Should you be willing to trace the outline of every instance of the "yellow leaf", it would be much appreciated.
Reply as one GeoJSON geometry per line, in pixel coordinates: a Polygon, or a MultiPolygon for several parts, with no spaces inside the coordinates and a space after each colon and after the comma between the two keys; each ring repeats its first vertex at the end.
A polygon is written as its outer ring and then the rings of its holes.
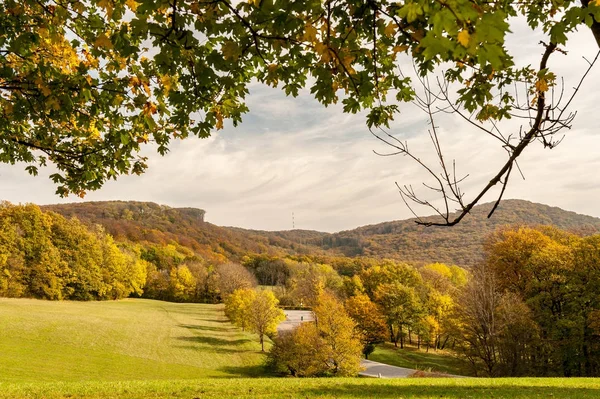
{"type": "Polygon", "coordinates": [[[147,81],[143,81],[143,83],[142,81],[143,87],[147,95],[150,96],[151,94],[150,88],[148,83],[147,81]]]}
{"type": "Polygon", "coordinates": [[[321,61],[326,63],[331,61],[331,56],[329,47],[323,43],[317,42],[315,45],[315,49],[317,53],[321,56],[321,61]]]}
{"type": "Polygon", "coordinates": [[[156,113],[157,109],[156,105],[151,102],[147,102],[144,106],[142,112],[147,116],[151,116],[151,115],[156,113]]]}
{"type": "Polygon", "coordinates": [[[137,138],[137,143],[148,143],[148,135],[146,134],[143,135],[137,138]]]}
{"type": "Polygon", "coordinates": [[[97,5],[104,9],[109,19],[111,19],[113,14],[114,7],[111,0],[100,0],[97,5]]]}
{"type": "Polygon", "coordinates": [[[52,109],[56,110],[60,110],[61,106],[60,107],[60,102],[54,97],[52,97],[47,100],[47,103],[52,109]]]}
{"type": "Polygon", "coordinates": [[[409,49],[409,47],[405,45],[400,45],[402,46],[394,46],[392,50],[393,50],[394,54],[396,54],[400,52],[404,52],[409,49]]]}
{"type": "Polygon", "coordinates": [[[126,4],[131,10],[135,12],[139,4],[134,0],[126,0],[126,4]]]}
{"type": "Polygon", "coordinates": [[[547,81],[544,79],[539,79],[535,84],[536,89],[540,92],[547,92],[549,87],[547,81]]]}
{"type": "Polygon", "coordinates": [[[465,47],[468,47],[470,39],[470,35],[468,31],[467,30],[463,30],[458,34],[457,39],[460,44],[465,47]]]}
{"type": "Polygon", "coordinates": [[[48,97],[52,92],[45,83],[39,76],[38,78],[36,78],[34,82],[40,90],[45,97],[48,97]]]}
{"type": "Polygon", "coordinates": [[[257,7],[261,6],[260,5],[261,0],[248,0],[248,4],[249,3],[257,7]]]}
{"type": "Polygon", "coordinates": [[[173,77],[169,75],[164,75],[160,77],[161,82],[164,88],[166,93],[168,93],[176,83],[176,78],[173,77]]]}
{"type": "Polygon", "coordinates": [[[13,108],[14,108],[12,103],[6,103],[4,106],[4,112],[7,117],[13,113],[13,108]]]}
{"type": "Polygon", "coordinates": [[[212,109],[212,111],[214,114],[216,120],[215,127],[218,131],[219,130],[223,129],[224,126],[223,121],[223,115],[220,108],[218,107],[216,107],[212,109]]]}
{"type": "Polygon", "coordinates": [[[89,126],[90,138],[97,140],[101,138],[100,133],[98,129],[95,124],[95,121],[92,121],[89,126]]]}
{"type": "Polygon", "coordinates": [[[317,41],[317,29],[311,24],[309,23],[305,25],[305,29],[303,37],[304,41],[307,41],[313,43],[317,41]]]}
{"type": "Polygon", "coordinates": [[[81,14],[84,12],[85,8],[84,4],[82,2],[78,1],[72,4],[72,6],[73,10],[80,14],[81,14]]]}
{"type": "Polygon", "coordinates": [[[240,52],[238,44],[232,41],[226,41],[222,46],[222,52],[225,59],[229,59],[235,61],[239,58],[240,52]]]}
{"type": "Polygon", "coordinates": [[[129,86],[132,87],[138,87],[141,83],[140,79],[136,76],[134,76],[130,78],[129,82],[129,86]]]}
{"type": "Polygon", "coordinates": [[[392,21],[390,21],[386,27],[384,31],[384,33],[387,37],[391,37],[395,34],[396,28],[396,26],[394,22],[392,21]]]}
{"type": "Polygon", "coordinates": [[[113,47],[111,40],[109,39],[107,35],[103,33],[104,34],[99,35],[95,41],[94,46],[102,48],[112,49],[113,47]]]}

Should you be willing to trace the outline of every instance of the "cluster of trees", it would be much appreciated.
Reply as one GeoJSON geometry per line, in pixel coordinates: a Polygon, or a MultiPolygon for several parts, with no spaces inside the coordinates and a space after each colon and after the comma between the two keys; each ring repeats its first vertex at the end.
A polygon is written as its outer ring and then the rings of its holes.
{"type": "Polygon", "coordinates": [[[277,326],[281,321],[285,320],[285,314],[278,306],[278,300],[272,292],[267,290],[258,290],[246,288],[244,289],[236,289],[225,297],[225,313],[234,324],[240,327],[244,330],[248,330],[255,333],[259,336],[262,351],[264,352],[264,340],[265,336],[269,336],[273,337],[277,330],[277,326]]]}
{"type": "Polygon", "coordinates": [[[427,265],[418,269],[407,264],[390,261],[385,261],[345,280],[344,289],[346,297],[346,305],[351,315],[357,322],[365,337],[363,350],[366,356],[373,350],[373,344],[384,341],[384,336],[396,346],[403,348],[406,343],[415,344],[419,347],[423,346],[427,349],[444,349],[451,340],[456,321],[452,316],[457,303],[457,299],[462,288],[467,283],[467,274],[464,269],[439,263],[427,265]]]}
{"type": "Polygon", "coordinates": [[[147,298],[183,302],[203,302],[216,303],[236,289],[256,287],[256,280],[251,272],[243,266],[233,263],[210,263],[192,249],[174,242],[159,244],[144,241],[114,240],[101,226],[84,224],[76,218],[67,218],[51,211],[43,211],[36,205],[17,206],[4,202],[0,204],[0,296],[11,297],[30,297],[54,300],[94,300],[117,299],[133,295],[147,298]]]}
{"type": "MultiPolygon", "coordinates": [[[[271,281],[281,282],[281,285],[273,287],[273,291],[279,298],[281,303],[293,307],[310,307],[315,314],[317,323],[301,327],[293,332],[277,338],[272,359],[277,368],[299,376],[344,373],[314,354],[320,351],[327,351],[318,337],[323,336],[320,322],[325,316],[319,314],[324,308],[331,309],[337,316],[350,320],[344,325],[359,349],[358,353],[367,356],[374,350],[376,344],[389,341],[403,349],[406,342],[428,349],[443,349],[449,344],[456,346],[456,334],[458,322],[455,316],[459,297],[467,281],[467,272],[459,267],[436,263],[417,268],[407,264],[390,260],[334,258],[328,259],[333,266],[316,261],[325,261],[326,257],[293,257],[281,258],[260,255],[244,258],[244,264],[256,273],[260,283],[271,281]],[[313,357],[316,363],[308,362],[313,357]]],[[[332,354],[325,354],[325,359],[332,359],[332,354]]]]}
{"type": "Polygon", "coordinates": [[[281,332],[274,340],[274,344],[269,354],[269,360],[272,367],[279,372],[299,377],[323,376],[327,375],[338,376],[355,376],[360,370],[361,348],[360,334],[356,324],[346,311],[343,304],[332,293],[321,293],[318,298],[313,309],[316,321],[303,323],[293,330],[281,332]]]}
{"type": "Polygon", "coordinates": [[[493,235],[486,246],[487,253],[485,262],[473,270],[473,277],[462,292],[461,306],[458,315],[461,321],[462,351],[472,362],[475,369],[485,370],[489,375],[595,376],[600,374],[600,276],[600,236],[581,237],[553,228],[534,228],[504,229],[493,235]]]}
{"type": "Polygon", "coordinates": [[[141,294],[146,280],[147,263],[141,259],[137,247],[128,245],[119,246],[99,227],[91,231],[76,219],[68,219],[51,212],[44,213],[36,205],[15,206],[3,201],[0,205],[0,296],[13,297],[30,297],[55,300],[63,299],[84,300],[116,299],[141,294]]]}
{"type": "Polygon", "coordinates": [[[214,265],[209,263],[185,247],[170,244],[165,246],[154,246],[146,247],[142,252],[141,257],[148,261],[148,276],[143,295],[146,298],[180,302],[219,303],[236,289],[251,288],[257,285],[254,275],[246,268],[238,264],[230,262],[214,265]]]}

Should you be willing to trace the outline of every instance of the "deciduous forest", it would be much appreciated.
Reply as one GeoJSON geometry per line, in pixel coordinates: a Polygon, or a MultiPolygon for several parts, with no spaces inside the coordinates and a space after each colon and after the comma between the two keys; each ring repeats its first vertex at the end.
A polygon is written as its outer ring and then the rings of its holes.
{"type": "MultiPolygon", "coordinates": [[[[313,242],[333,236],[315,232],[265,233],[218,227],[204,221],[204,211],[163,207],[147,203],[112,202],[44,207],[3,203],[0,212],[0,296],[48,299],[95,300],[117,299],[131,296],[181,302],[225,303],[230,320],[242,328],[275,340],[270,359],[280,372],[295,375],[351,375],[356,368],[344,358],[324,368],[327,362],[309,361],[300,364],[292,359],[315,359],[314,353],[325,354],[328,347],[351,347],[368,357],[375,345],[390,341],[395,347],[415,346],[426,351],[450,350],[469,362],[472,374],[495,376],[597,376],[600,372],[600,302],[597,293],[600,282],[600,235],[588,234],[598,220],[563,212],[545,215],[570,224],[571,232],[550,226],[505,225],[478,239],[483,243],[471,262],[460,265],[440,262],[429,252],[430,262],[386,258],[387,249],[379,256],[344,256],[313,242]],[[275,339],[274,327],[282,317],[274,309],[278,307],[313,309],[318,318],[315,331],[308,325],[275,339]],[[305,344],[317,336],[322,338],[317,348],[305,344]],[[353,331],[345,338],[341,331],[353,331]]],[[[520,212],[543,207],[528,203],[520,212]]],[[[378,231],[377,227],[364,227],[355,231],[378,231]]],[[[383,238],[390,234],[385,224],[381,231],[383,238]]]]}

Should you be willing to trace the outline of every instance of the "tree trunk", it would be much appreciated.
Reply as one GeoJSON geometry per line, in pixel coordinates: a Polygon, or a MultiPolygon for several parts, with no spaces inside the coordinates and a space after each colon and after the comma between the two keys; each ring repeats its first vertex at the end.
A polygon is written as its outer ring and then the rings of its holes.
{"type": "Polygon", "coordinates": [[[264,335],[262,334],[260,334],[260,338],[261,350],[263,352],[265,352],[264,347],[264,335]]]}
{"type": "MultiPolygon", "coordinates": [[[[600,49],[600,22],[594,19],[594,22],[593,22],[591,27],[590,28],[593,34],[597,44],[600,49]]],[[[589,4],[590,0],[581,0],[581,3],[584,8],[587,8],[589,4]]]]}
{"type": "Polygon", "coordinates": [[[403,349],[404,349],[404,344],[403,327],[401,326],[399,326],[398,331],[400,342],[400,348],[403,349]]]}

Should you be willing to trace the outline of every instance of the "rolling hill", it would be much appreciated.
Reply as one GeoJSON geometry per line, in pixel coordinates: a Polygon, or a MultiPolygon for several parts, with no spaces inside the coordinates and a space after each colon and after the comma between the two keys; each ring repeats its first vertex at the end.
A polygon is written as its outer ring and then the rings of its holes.
{"type": "Polygon", "coordinates": [[[459,225],[452,227],[426,227],[416,224],[414,219],[394,221],[359,227],[355,229],[331,234],[307,230],[275,231],[261,231],[219,226],[204,221],[204,210],[189,208],[172,208],[151,203],[118,201],[52,205],[42,207],[69,216],[75,216],[85,222],[102,225],[107,231],[118,239],[126,239],[131,241],[164,242],[174,241],[199,253],[209,260],[222,261],[227,259],[238,260],[248,253],[263,253],[274,255],[360,256],[397,259],[416,263],[443,262],[470,267],[483,257],[482,245],[489,234],[501,226],[510,225],[551,225],[583,235],[600,232],[600,219],[544,205],[521,200],[504,200],[491,219],[486,218],[493,203],[478,205],[459,225]]]}

